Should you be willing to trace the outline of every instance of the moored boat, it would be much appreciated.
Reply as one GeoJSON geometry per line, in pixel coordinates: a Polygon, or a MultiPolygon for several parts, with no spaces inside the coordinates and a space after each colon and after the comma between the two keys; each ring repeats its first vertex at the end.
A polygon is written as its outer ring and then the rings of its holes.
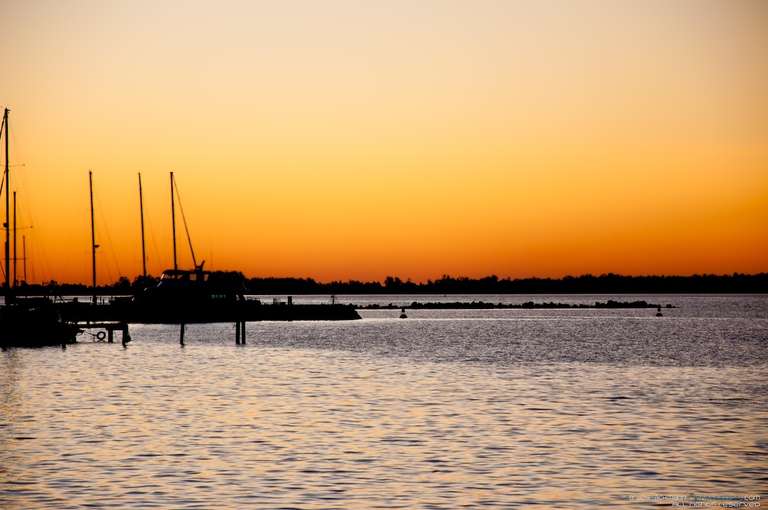
{"type": "Polygon", "coordinates": [[[0,345],[3,349],[11,347],[39,347],[72,344],[76,342],[76,336],[79,330],[76,324],[63,320],[54,303],[46,298],[17,300],[0,308],[0,345]]]}

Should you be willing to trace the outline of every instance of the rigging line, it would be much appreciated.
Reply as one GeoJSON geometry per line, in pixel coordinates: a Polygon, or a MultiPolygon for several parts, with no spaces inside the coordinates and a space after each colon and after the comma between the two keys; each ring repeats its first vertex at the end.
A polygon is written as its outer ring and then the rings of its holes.
{"type": "MultiPolygon", "coordinates": [[[[5,176],[6,172],[4,169],[2,177],[2,181],[0,183],[0,196],[2,196],[2,192],[3,192],[5,181],[5,176]]],[[[18,166],[20,165],[9,165],[11,167],[18,166]]]]}
{"type": "Polygon", "coordinates": [[[37,270],[38,264],[37,255],[40,253],[37,246],[37,243],[33,241],[30,244],[30,238],[35,239],[31,236],[27,238],[27,269],[29,277],[28,282],[34,282],[43,281],[37,279],[37,270]]]}
{"type": "Polygon", "coordinates": [[[44,243],[38,242],[41,239],[45,239],[44,235],[40,234],[39,228],[37,234],[28,238],[28,270],[31,276],[31,281],[37,281],[41,283],[49,280],[50,272],[47,252],[44,243]]]}
{"type": "MultiPolygon", "coordinates": [[[[154,228],[152,220],[150,215],[146,215],[146,204],[145,207],[145,219],[147,223],[149,233],[150,241],[150,248],[154,248],[154,259],[151,258],[149,253],[147,256],[148,268],[149,266],[149,261],[153,260],[161,261],[160,253],[154,232],[154,228]]],[[[151,277],[151,271],[148,271],[148,272],[151,277]]]]}
{"type": "Polygon", "coordinates": [[[16,191],[20,198],[16,214],[19,219],[18,222],[21,226],[17,226],[17,230],[29,230],[34,229],[34,222],[32,221],[31,214],[28,210],[32,207],[29,204],[31,195],[27,194],[27,177],[26,172],[16,172],[16,176],[15,180],[16,184],[16,191]]]}
{"type": "Polygon", "coordinates": [[[195,255],[187,223],[182,204],[182,200],[179,192],[178,187],[176,180],[174,180],[174,186],[176,193],[177,198],[178,196],[179,207],[182,217],[183,223],[189,246],[193,263],[196,269],[197,267],[196,259],[195,255]]]}
{"type": "Polygon", "coordinates": [[[106,243],[102,242],[97,242],[100,248],[104,248],[109,252],[107,257],[103,257],[102,259],[105,263],[103,266],[103,270],[105,270],[107,279],[106,279],[105,283],[111,283],[113,280],[112,270],[114,266],[110,265],[115,263],[114,258],[113,245],[104,215],[102,204],[98,195],[94,195],[94,199],[96,204],[96,228],[97,232],[102,234],[106,239],[106,243]],[[109,256],[113,257],[111,260],[109,256]]]}
{"type": "Polygon", "coordinates": [[[35,259],[32,259],[27,261],[27,265],[29,277],[30,277],[29,282],[34,282],[38,281],[36,278],[36,266],[34,260],[35,259]]]}
{"type": "MultiPolygon", "coordinates": [[[[2,140],[2,135],[4,131],[5,126],[6,116],[4,115],[2,119],[2,122],[0,122],[0,140],[2,140]]],[[[2,180],[2,184],[0,184],[0,196],[2,195],[5,179],[5,175],[8,169],[4,169],[3,174],[2,180]]],[[[6,150],[5,156],[6,160],[8,159],[8,155],[6,150]]],[[[6,114],[8,112],[7,108],[6,110],[6,114]]]]}
{"type": "MultiPolygon", "coordinates": [[[[32,241],[31,250],[28,250],[28,271],[31,278],[29,281],[38,281],[36,276],[40,276],[40,282],[44,281],[51,275],[47,252],[43,243],[36,242],[37,240],[46,238],[45,234],[46,230],[44,224],[38,227],[34,227],[36,215],[34,209],[34,204],[32,200],[26,200],[24,209],[25,214],[31,229],[36,230],[38,238],[33,237],[31,231],[27,240],[32,241]]],[[[24,176],[20,180],[24,181],[24,176]]]]}
{"type": "Polygon", "coordinates": [[[117,257],[114,245],[112,241],[107,221],[103,212],[103,207],[98,196],[95,197],[98,208],[98,219],[102,227],[102,231],[105,235],[107,240],[107,246],[111,256],[114,266],[111,267],[107,264],[107,270],[110,283],[115,282],[114,276],[111,271],[113,268],[117,270],[118,278],[121,274],[120,267],[117,257]]]}

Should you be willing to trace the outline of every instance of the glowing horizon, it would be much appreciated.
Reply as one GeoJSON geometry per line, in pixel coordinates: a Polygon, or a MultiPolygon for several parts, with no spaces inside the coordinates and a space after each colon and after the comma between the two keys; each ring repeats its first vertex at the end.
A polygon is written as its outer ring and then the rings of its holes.
{"type": "MultiPolygon", "coordinates": [[[[19,198],[18,238],[27,237],[29,281],[90,282],[88,170],[94,171],[100,285],[141,273],[137,172],[143,176],[149,272],[156,275],[171,265],[168,171],[175,171],[196,252],[208,269],[239,270],[249,276],[291,276],[330,280],[381,280],[388,275],[419,281],[450,275],[516,277],[613,273],[630,274],[758,273],[768,271],[768,60],[768,4],[759,1],[603,2],[393,2],[377,5],[345,1],[262,3],[228,0],[211,6],[203,2],[81,2],[71,6],[49,1],[3,4],[0,14],[10,21],[0,53],[6,78],[0,81],[0,105],[10,107],[11,165],[13,184],[19,198]]],[[[192,266],[180,218],[176,218],[180,267],[192,266]]]]}

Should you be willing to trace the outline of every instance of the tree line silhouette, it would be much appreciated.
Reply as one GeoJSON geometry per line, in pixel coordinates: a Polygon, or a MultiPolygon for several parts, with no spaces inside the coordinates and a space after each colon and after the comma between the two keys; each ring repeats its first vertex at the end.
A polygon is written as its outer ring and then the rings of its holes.
{"type": "MultiPolygon", "coordinates": [[[[768,293],[768,273],[749,274],[735,273],[729,275],[699,274],[684,276],[629,276],[610,273],[597,275],[566,276],[562,278],[500,278],[495,275],[478,278],[443,276],[439,279],[415,282],[388,275],[384,281],[341,281],[319,282],[311,278],[277,277],[259,277],[247,278],[239,271],[217,271],[210,274],[209,280],[238,286],[246,294],[269,294],[290,295],[313,294],[533,294],[584,293],[589,294],[612,293],[768,293]]],[[[52,281],[42,284],[22,284],[16,288],[16,293],[24,295],[84,295],[94,293],[89,286],[82,284],[61,283],[52,281]]],[[[123,276],[115,283],[98,287],[96,292],[104,295],[115,294],[132,294],[157,284],[158,278],[150,276],[140,277],[132,281],[123,276]]]]}

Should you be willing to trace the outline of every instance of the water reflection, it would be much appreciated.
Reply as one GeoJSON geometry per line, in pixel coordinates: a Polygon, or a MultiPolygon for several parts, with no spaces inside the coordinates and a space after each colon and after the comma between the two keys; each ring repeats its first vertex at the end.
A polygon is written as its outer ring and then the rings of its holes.
{"type": "MultiPolygon", "coordinates": [[[[0,451],[11,451],[13,438],[9,433],[11,424],[24,422],[21,416],[22,403],[21,392],[19,386],[19,382],[22,375],[22,367],[20,358],[23,354],[16,350],[7,350],[0,352],[0,451]]],[[[9,465],[5,463],[0,463],[0,480],[7,476],[9,465]]]]}
{"type": "Polygon", "coordinates": [[[654,494],[759,494],[768,480],[768,361],[765,321],[677,319],[673,325],[632,317],[612,321],[583,317],[569,320],[375,320],[346,323],[249,324],[249,345],[235,349],[232,325],[188,326],[185,350],[179,348],[177,327],[133,326],[131,345],[79,344],[64,351],[53,349],[8,351],[0,354],[0,383],[3,389],[0,439],[0,508],[105,506],[109,507],[208,508],[395,508],[509,507],[515,505],[579,508],[612,507],[654,494]],[[743,363],[733,353],[752,356],[743,363]]]}

